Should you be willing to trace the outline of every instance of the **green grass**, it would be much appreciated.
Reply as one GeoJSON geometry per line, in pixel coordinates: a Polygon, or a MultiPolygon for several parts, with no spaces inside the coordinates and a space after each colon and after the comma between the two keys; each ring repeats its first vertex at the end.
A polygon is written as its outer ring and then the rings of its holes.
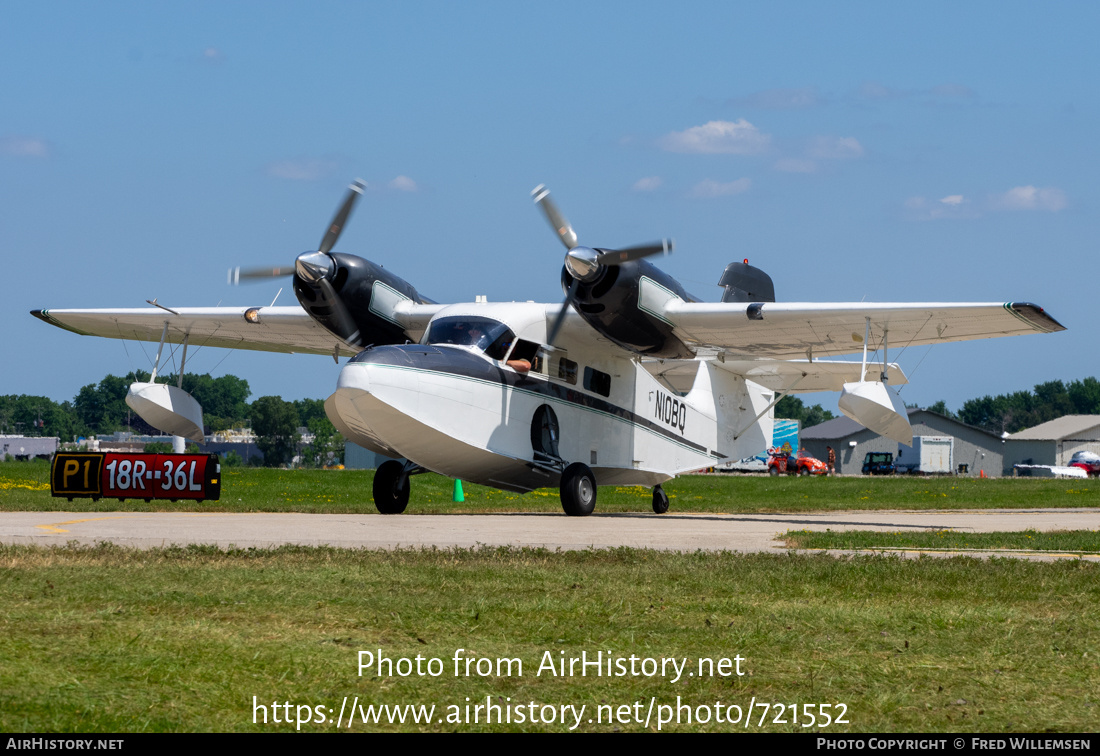
{"type": "MultiPolygon", "coordinates": [[[[1062,507],[1100,507],[1100,482],[1043,479],[899,478],[836,477],[832,478],[772,478],[764,476],[685,475],[665,483],[673,512],[765,513],[852,510],[1062,507]]],[[[338,471],[223,468],[222,499],[217,502],[128,501],[54,498],[50,495],[48,463],[0,463],[0,511],[282,511],[338,513],[375,512],[371,492],[373,471],[338,471]]],[[[559,512],[561,507],[557,489],[543,489],[522,496],[464,482],[465,503],[452,502],[453,480],[432,474],[414,476],[408,513],[559,512]]],[[[651,511],[651,490],[643,487],[604,486],[598,490],[597,512],[651,511]]]]}
{"type": "Polygon", "coordinates": [[[803,530],[786,532],[781,538],[790,548],[813,549],[880,549],[1007,550],[1046,551],[1080,554],[1100,554],[1100,532],[1087,530],[1042,532],[1031,530],[1012,532],[973,533],[945,530],[923,532],[831,531],[819,532],[803,530]]]}
{"type": "MultiPolygon", "coordinates": [[[[759,704],[750,731],[756,731],[760,703],[846,703],[848,724],[829,728],[835,732],[1089,732],[1095,730],[1100,693],[1100,565],[1079,561],[1039,564],[1015,560],[856,558],[796,555],[677,554],[625,549],[585,552],[498,549],[378,552],[289,547],[270,551],[195,547],[139,551],[110,546],[52,549],[0,545],[0,732],[275,731],[287,725],[252,725],[253,702],[332,707],[337,714],[344,695],[364,703],[459,705],[493,699],[502,703],[603,705],[656,704],[759,704]],[[742,656],[744,676],[686,678],[674,684],[661,678],[535,676],[542,654],[562,651],[690,659],[742,656]],[[357,675],[357,652],[380,650],[387,656],[440,658],[445,672],[439,677],[357,675]],[[451,659],[459,647],[477,657],[522,659],[524,676],[454,677],[451,659]]],[[[554,725],[458,725],[445,723],[422,726],[355,725],[355,730],[567,729],[554,725]]],[[[642,724],[584,724],[580,730],[642,730],[642,724]]],[[[743,730],[713,723],[665,729],[743,730]]],[[[793,730],[796,726],[772,723],[774,709],[761,730],[793,730]]],[[[332,725],[308,724],[302,729],[332,731],[332,725]]]]}

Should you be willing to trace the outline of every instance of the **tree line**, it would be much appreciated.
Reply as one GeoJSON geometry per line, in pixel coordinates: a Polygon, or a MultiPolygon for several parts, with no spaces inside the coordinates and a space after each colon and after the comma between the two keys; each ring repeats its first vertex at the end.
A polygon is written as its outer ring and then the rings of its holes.
{"type": "Polygon", "coordinates": [[[1093,376],[1067,383],[1057,380],[1037,384],[1032,392],[1026,390],[968,400],[957,413],[952,413],[941,400],[927,408],[996,434],[1017,432],[1066,415],[1087,415],[1100,414],[1100,382],[1093,376]]]}
{"type": "MultiPolygon", "coordinates": [[[[321,399],[285,401],[277,396],[267,396],[248,402],[251,392],[247,380],[231,375],[214,378],[207,374],[185,374],[182,385],[203,407],[204,432],[208,434],[235,428],[250,427],[257,437],[257,446],[264,454],[265,465],[276,466],[288,463],[299,451],[299,427],[306,427],[314,437],[312,444],[300,450],[303,464],[314,466],[342,459],[344,439],[326,417],[321,399]]],[[[99,382],[83,386],[71,401],[57,402],[47,397],[30,395],[0,395],[0,433],[56,437],[70,443],[82,437],[109,435],[117,431],[130,431],[138,435],[160,434],[132,411],[124,401],[132,382],[149,382],[150,374],[144,371],[132,371],[123,377],[108,374],[99,382]]],[[[170,374],[166,381],[175,386],[178,377],[170,374]]]]}
{"type": "MultiPolygon", "coordinates": [[[[301,451],[303,465],[319,465],[332,458],[342,458],[344,439],[326,417],[321,399],[284,400],[277,396],[263,396],[249,403],[250,389],[247,380],[231,375],[214,378],[207,374],[184,374],[183,387],[203,406],[205,433],[249,426],[258,437],[257,446],[263,451],[266,464],[277,466],[288,463],[299,451],[298,427],[306,427],[316,440],[301,451]]],[[[71,401],[56,402],[44,396],[20,395],[0,395],[0,433],[58,437],[64,442],[126,429],[142,436],[160,433],[131,411],[124,401],[131,383],[149,381],[149,372],[133,371],[124,376],[106,375],[99,383],[83,386],[71,401]]],[[[1058,379],[1036,385],[1034,389],[967,400],[958,412],[952,412],[941,399],[927,409],[995,433],[1013,433],[1068,414],[1100,414],[1100,382],[1094,376],[1066,383],[1058,379]]],[[[798,397],[787,395],[777,403],[774,417],[799,420],[804,429],[836,417],[820,405],[807,406],[798,397]]],[[[176,375],[168,375],[166,380],[175,385],[176,375]]]]}

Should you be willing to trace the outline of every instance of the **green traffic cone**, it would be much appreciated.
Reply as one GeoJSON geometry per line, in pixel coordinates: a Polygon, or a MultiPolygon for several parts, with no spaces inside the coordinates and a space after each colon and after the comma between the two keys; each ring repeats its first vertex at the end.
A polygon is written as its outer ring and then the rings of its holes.
{"type": "Polygon", "coordinates": [[[455,479],[454,485],[453,498],[453,502],[464,502],[464,494],[462,486],[462,483],[460,479],[455,479]]]}

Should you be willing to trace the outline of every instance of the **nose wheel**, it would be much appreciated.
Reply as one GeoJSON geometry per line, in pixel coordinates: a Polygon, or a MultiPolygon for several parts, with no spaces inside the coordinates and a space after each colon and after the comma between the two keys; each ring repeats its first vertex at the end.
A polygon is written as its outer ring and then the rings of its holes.
{"type": "Polygon", "coordinates": [[[425,469],[409,462],[403,463],[392,459],[381,464],[376,471],[374,479],[372,492],[376,507],[381,514],[400,514],[406,509],[410,495],[411,487],[409,479],[411,475],[426,472],[425,469]]]}
{"type": "Polygon", "coordinates": [[[662,490],[662,486],[658,485],[653,488],[652,505],[653,511],[657,514],[663,514],[668,511],[670,504],[668,494],[662,490]]]}

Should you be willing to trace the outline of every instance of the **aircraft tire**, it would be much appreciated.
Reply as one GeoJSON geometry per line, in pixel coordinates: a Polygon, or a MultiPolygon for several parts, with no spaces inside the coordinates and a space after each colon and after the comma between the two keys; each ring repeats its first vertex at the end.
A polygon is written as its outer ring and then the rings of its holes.
{"type": "Polygon", "coordinates": [[[380,465],[375,474],[372,492],[376,507],[381,514],[400,514],[407,508],[411,488],[408,476],[404,474],[404,467],[401,462],[390,460],[380,465]]]}
{"type": "Polygon", "coordinates": [[[597,495],[597,491],[594,476],[591,470],[587,465],[577,462],[568,466],[563,473],[560,485],[560,496],[563,509],[568,516],[588,516],[594,511],[597,495]]]}
{"type": "Polygon", "coordinates": [[[652,507],[655,514],[663,514],[667,512],[670,506],[668,494],[658,484],[653,490],[652,507]]]}

